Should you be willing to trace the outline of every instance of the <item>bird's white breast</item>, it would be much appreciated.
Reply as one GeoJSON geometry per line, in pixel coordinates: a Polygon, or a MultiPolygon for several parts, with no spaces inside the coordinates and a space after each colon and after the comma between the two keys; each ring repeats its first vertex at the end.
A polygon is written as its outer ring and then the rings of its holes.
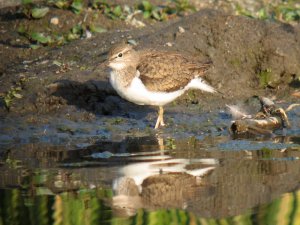
{"type": "Polygon", "coordinates": [[[152,105],[161,106],[171,102],[184,93],[185,90],[183,89],[177,91],[171,92],[155,92],[147,90],[147,89],[139,77],[139,74],[138,70],[136,75],[129,85],[125,88],[122,84],[122,81],[119,76],[115,71],[111,71],[110,74],[110,83],[120,96],[129,101],[139,105],[152,105]]]}

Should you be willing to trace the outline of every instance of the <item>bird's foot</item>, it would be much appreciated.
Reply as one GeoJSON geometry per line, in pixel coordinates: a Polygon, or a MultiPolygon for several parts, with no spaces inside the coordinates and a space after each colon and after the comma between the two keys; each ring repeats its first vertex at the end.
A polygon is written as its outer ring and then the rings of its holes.
{"type": "Polygon", "coordinates": [[[162,127],[166,125],[163,120],[164,119],[158,118],[154,129],[159,129],[157,128],[162,127]]]}
{"type": "Polygon", "coordinates": [[[155,127],[155,129],[159,128],[161,126],[165,126],[165,125],[163,117],[163,113],[164,111],[162,106],[159,106],[158,116],[157,121],[155,127]]]}

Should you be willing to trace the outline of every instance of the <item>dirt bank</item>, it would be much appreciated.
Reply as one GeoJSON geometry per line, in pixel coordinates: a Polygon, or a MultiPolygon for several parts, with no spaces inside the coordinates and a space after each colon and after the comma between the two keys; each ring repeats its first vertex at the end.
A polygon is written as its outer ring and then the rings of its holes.
{"type": "MultiPolygon", "coordinates": [[[[64,46],[52,48],[46,47],[35,50],[29,49],[25,46],[12,44],[13,40],[3,40],[0,67],[2,71],[0,78],[1,85],[0,90],[2,94],[1,115],[23,115],[44,114],[65,116],[66,112],[77,118],[86,117],[87,112],[93,114],[110,114],[119,108],[120,102],[122,102],[122,111],[135,106],[120,99],[108,83],[107,78],[107,71],[103,64],[106,54],[112,43],[127,39],[135,40],[138,44],[137,48],[150,47],[160,49],[173,50],[192,55],[200,61],[208,58],[213,61],[213,67],[207,74],[206,78],[212,85],[225,94],[225,99],[218,96],[213,96],[196,91],[191,92],[176,102],[180,105],[194,103],[199,104],[206,110],[222,107],[226,103],[249,97],[256,94],[269,95],[275,95],[279,98],[288,96],[289,91],[298,86],[300,71],[300,26],[292,26],[287,24],[263,21],[240,16],[226,15],[216,10],[203,10],[189,16],[162,23],[156,23],[139,29],[128,26],[123,27],[121,23],[115,23],[116,28],[104,33],[95,35],[91,38],[78,40],[64,46]],[[18,88],[19,98],[13,98],[8,111],[5,106],[4,99],[9,91],[18,88]],[[179,27],[184,28],[185,32],[179,33],[179,27]]],[[[10,21],[2,22],[2,29],[10,25],[10,21]]]]}

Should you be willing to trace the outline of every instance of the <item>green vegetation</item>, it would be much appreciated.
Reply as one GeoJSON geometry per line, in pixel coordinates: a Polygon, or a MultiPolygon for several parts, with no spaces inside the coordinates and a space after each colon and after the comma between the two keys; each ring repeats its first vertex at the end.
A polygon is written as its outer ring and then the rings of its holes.
{"type": "Polygon", "coordinates": [[[189,2],[188,0],[174,0],[166,2],[164,6],[157,6],[152,4],[148,1],[142,1],[142,3],[135,6],[130,7],[127,5],[122,6],[112,4],[108,1],[104,0],[96,0],[90,1],[88,5],[85,5],[83,0],[48,0],[43,4],[47,6],[34,4],[31,0],[23,0],[22,3],[21,12],[29,19],[40,19],[46,16],[49,11],[53,8],[58,8],[62,10],[69,10],[78,16],[84,11],[87,13],[84,18],[81,17],[82,21],[74,25],[69,31],[62,33],[58,33],[53,31],[51,26],[45,27],[45,31],[40,31],[32,30],[21,25],[18,29],[18,33],[22,36],[26,37],[30,43],[30,48],[37,49],[43,46],[59,46],[74,40],[87,37],[92,33],[102,33],[108,31],[99,25],[95,25],[94,20],[97,20],[99,14],[105,15],[108,18],[114,20],[125,20],[136,13],[142,13],[145,20],[146,19],[152,19],[158,21],[162,21],[181,14],[186,11],[194,11],[195,9],[189,2]],[[86,21],[86,15],[92,15],[92,20],[86,21]]]}
{"type": "Polygon", "coordinates": [[[112,124],[116,125],[119,124],[124,123],[124,119],[120,117],[118,118],[113,118],[112,120],[112,124]]]}
{"type": "Polygon", "coordinates": [[[159,21],[163,21],[173,17],[182,15],[183,12],[190,11],[196,11],[195,7],[194,6],[190,4],[188,0],[176,0],[170,1],[167,5],[157,6],[152,4],[148,1],[144,0],[136,8],[142,12],[145,19],[149,19],[150,18],[159,21]]]}
{"type": "Polygon", "coordinates": [[[188,102],[192,104],[198,104],[197,95],[195,90],[189,90],[187,93],[188,98],[188,102]]]}
{"type": "Polygon", "coordinates": [[[84,7],[83,0],[47,0],[47,4],[54,6],[60,9],[70,10],[76,14],[80,14],[84,9],[84,7]]]}
{"type": "Polygon", "coordinates": [[[49,12],[49,8],[48,7],[44,7],[42,8],[33,8],[31,12],[32,17],[38,19],[43,17],[49,12]]]}
{"type": "Polygon", "coordinates": [[[1,224],[41,224],[45,225],[50,224],[118,224],[130,225],[139,224],[156,224],[163,225],[176,224],[180,225],[199,224],[253,224],[276,225],[299,224],[299,216],[300,209],[299,205],[300,197],[300,191],[282,195],[280,198],[276,199],[269,204],[257,207],[253,215],[249,212],[244,214],[226,218],[215,219],[198,217],[193,213],[178,209],[162,209],[149,211],[142,209],[138,209],[134,216],[128,217],[120,217],[114,216],[112,209],[104,204],[105,200],[112,197],[112,191],[108,189],[97,188],[95,189],[83,189],[71,192],[65,192],[55,195],[47,188],[36,187],[36,195],[31,192],[26,193],[24,187],[22,190],[16,189],[4,189],[0,190],[0,220],[1,224]]]}
{"type": "MultiPolygon", "coordinates": [[[[141,3],[136,5],[131,8],[127,5],[122,6],[120,5],[115,5],[106,0],[92,0],[89,5],[85,6],[83,0],[47,0],[45,4],[50,7],[54,7],[65,10],[70,10],[76,14],[80,14],[89,7],[103,14],[112,19],[124,19],[128,16],[128,12],[134,12],[140,10],[143,14],[145,19],[149,18],[160,21],[169,19],[170,17],[179,16],[188,11],[196,11],[195,7],[189,3],[189,0],[170,0],[163,4],[165,5],[154,5],[146,0],[142,1],[141,3]]],[[[32,3],[32,0],[22,0],[22,10],[25,15],[29,18],[34,18],[36,19],[44,17],[49,11],[49,7],[39,7],[32,3]]]]}
{"type": "Polygon", "coordinates": [[[123,8],[119,5],[113,5],[106,2],[108,1],[102,0],[94,0],[92,4],[93,9],[97,10],[102,14],[106,15],[109,18],[114,20],[117,19],[125,19],[125,7],[123,8]]]}
{"type": "Polygon", "coordinates": [[[53,33],[49,35],[46,34],[42,32],[28,31],[23,27],[19,27],[18,29],[18,33],[23,36],[27,38],[30,42],[30,46],[32,49],[36,49],[42,46],[57,46],[65,44],[69,42],[77,39],[86,37],[88,32],[97,33],[101,33],[106,32],[106,29],[100,27],[93,24],[85,25],[87,24],[76,24],[75,26],[71,28],[68,32],[59,34],[53,33]]]}
{"type": "Polygon", "coordinates": [[[268,69],[265,70],[260,72],[258,75],[259,79],[259,83],[261,87],[266,87],[270,84],[272,72],[272,70],[268,68],[268,69]]]}
{"type": "Polygon", "coordinates": [[[13,169],[17,169],[22,167],[22,161],[20,160],[12,159],[8,157],[5,161],[5,163],[8,167],[13,169]]]}
{"type": "Polygon", "coordinates": [[[13,87],[6,93],[8,94],[4,95],[4,100],[6,108],[9,109],[11,105],[11,104],[15,98],[20,99],[23,97],[19,92],[22,90],[21,87],[13,87]]]}
{"type": "Polygon", "coordinates": [[[174,138],[167,138],[165,142],[165,146],[169,149],[176,149],[176,145],[175,140],[174,138]]]}
{"type": "Polygon", "coordinates": [[[19,82],[18,82],[13,86],[5,93],[0,93],[0,99],[1,97],[4,101],[5,107],[9,110],[10,107],[12,103],[15,99],[21,99],[23,96],[19,93],[22,91],[23,87],[24,84],[26,80],[25,78],[21,78],[19,82]]]}
{"type": "Polygon", "coordinates": [[[152,5],[149,1],[142,1],[142,2],[139,6],[138,4],[138,9],[142,11],[143,15],[144,18],[146,19],[150,18],[155,19],[159,21],[166,20],[168,19],[168,15],[165,9],[161,7],[152,5]]]}
{"type": "Polygon", "coordinates": [[[140,11],[143,15],[144,19],[153,19],[159,21],[163,21],[175,16],[180,16],[183,12],[190,11],[195,11],[195,7],[190,4],[188,0],[176,0],[168,1],[163,5],[153,5],[150,1],[145,0],[135,6],[131,8],[125,4],[124,8],[119,5],[113,5],[109,3],[105,0],[93,0],[92,7],[99,10],[103,14],[112,19],[126,19],[130,13],[140,11]]]}
{"type": "Polygon", "coordinates": [[[23,5],[22,9],[22,13],[28,18],[31,19],[29,18],[39,19],[45,16],[49,11],[49,7],[41,7],[35,6],[32,2],[32,0],[22,0],[22,5],[23,5]]]}
{"type": "Polygon", "coordinates": [[[267,4],[256,12],[252,12],[244,8],[243,8],[238,4],[236,4],[236,10],[239,15],[244,15],[249,17],[256,18],[264,20],[270,20],[286,22],[300,22],[300,8],[299,1],[291,0],[284,0],[280,1],[275,1],[277,2],[267,4]]]}
{"type": "Polygon", "coordinates": [[[263,159],[270,159],[272,157],[273,151],[271,149],[264,147],[260,150],[260,154],[261,154],[263,159]]]}
{"type": "MultiPolygon", "coordinates": [[[[144,20],[159,21],[164,21],[178,16],[182,16],[187,13],[196,11],[196,8],[187,0],[170,0],[162,2],[162,4],[154,4],[147,0],[144,0],[137,4],[132,6],[114,4],[107,0],[91,0],[87,2],[83,0],[47,0],[42,3],[33,3],[32,0],[22,0],[22,6],[20,12],[24,14],[29,19],[37,20],[47,16],[48,13],[55,8],[72,11],[80,21],[75,24],[73,28],[66,32],[60,33],[54,31],[51,26],[45,27],[44,31],[40,31],[25,29],[21,27],[18,32],[29,40],[31,49],[36,49],[42,46],[59,46],[80,38],[84,38],[89,36],[93,33],[102,33],[108,31],[97,24],[98,15],[103,15],[112,20],[122,20],[126,21],[132,19],[133,15],[141,14],[144,20]],[[87,16],[92,19],[86,20],[87,16]]],[[[300,5],[296,1],[290,0],[288,1],[276,1],[276,3],[266,4],[260,10],[253,12],[241,7],[237,2],[235,6],[237,14],[265,20],[276,20],[291,23],[300,22],[300,5]]],[[[134,21],[141,26],[144,26],[143,22],[139,21],[134,21]]]]}

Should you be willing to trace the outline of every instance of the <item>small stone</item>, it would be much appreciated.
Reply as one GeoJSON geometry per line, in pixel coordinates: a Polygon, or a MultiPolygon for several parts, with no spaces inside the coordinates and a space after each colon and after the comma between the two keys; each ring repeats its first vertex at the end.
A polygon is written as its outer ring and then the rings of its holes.
{"type": "Polygon", "coordinates": [[[91,32],[87,30],[86,33],[86,38],[88,39],[92,37],[92,33],[91,32]]]}
{"type": "Polygon", "coordinates": [[[172,47],[172,43],[171,42],[167,42],[166,45],[166,46],[171,47],[172,47]]]}
{"type": "Polygon", "coordinates": [[[179,33],[184,33],[185,31],[185,29],[183,27],[179,26],[178,29],[179,33]]]}
{"type": "Polygon", "coordinates": [[[132,45],[137,46],[137,42],[133,39],[129,39],[127,42],[132,45]]]}
{"type": "Polygon", "coordinates": [[[54,25],[58,25],[59,23],[59,19],[57,17],[53,17],[52,19],[51,17],[50,23],[54,25]]]}

